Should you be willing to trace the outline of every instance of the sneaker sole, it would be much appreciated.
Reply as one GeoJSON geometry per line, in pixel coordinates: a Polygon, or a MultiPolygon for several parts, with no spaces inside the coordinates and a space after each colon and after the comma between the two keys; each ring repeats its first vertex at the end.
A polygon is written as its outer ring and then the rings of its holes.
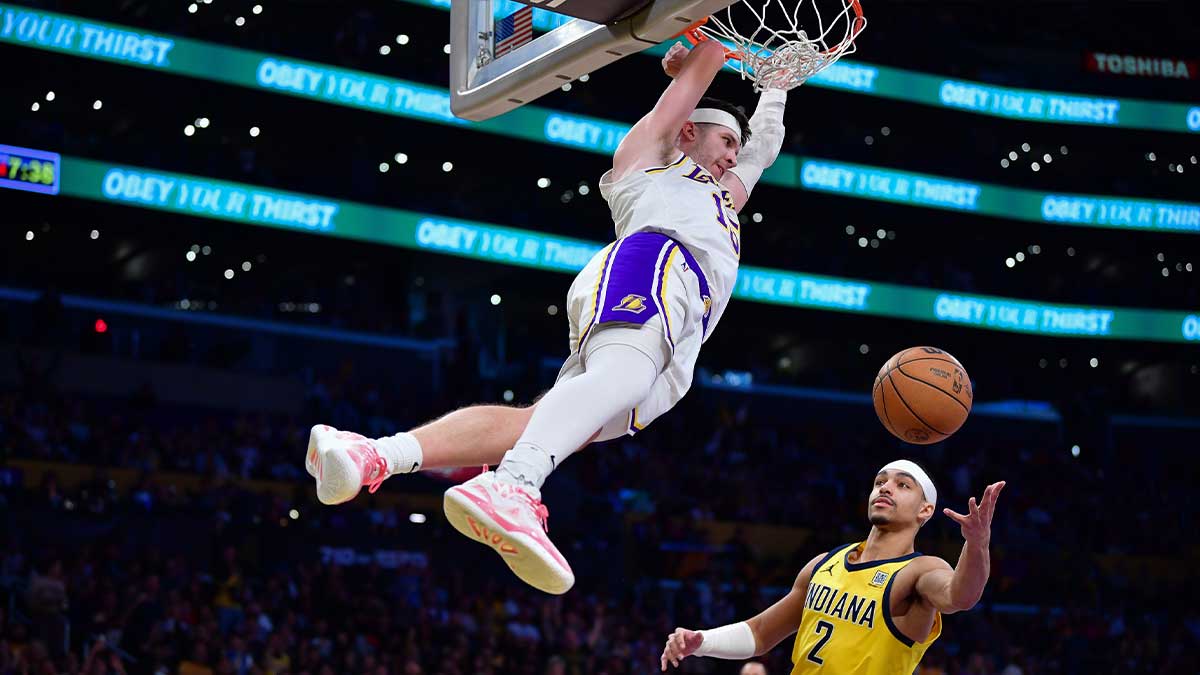
{"type": "Polygon", "coordinates": [[[529,585],[548,594],[559,595],[566,593],[574,585],[574,576],[564,579],[556,564],[542,557],[540,545],[527,535],[510,532],[502,527],[455,487],[444,493],[444,512],[448,521],[460,533],[470,539],[495,550],[516,576],[529,585]]]}
{"type": "Polygon", "coordinates": [[[333,506],[351,501],[359,493],[361,477],[357,466],[343,453],[337,453],[333,449],[324,447],[315,428],[310,434],[309,444],[306,456],[306,469],[316,480],[317,499],[323,504],[333,506]],[[315,455],[316,461],[311,460],[315,455]]]}
{"type": "Polygon", "coordinates": [[[319,476],[318,460],[316,452],[318,444],[317,441],[317,434],[325,429],[325,425],[316,425],[311,428],[306,451],[306,459],[305,464],[307,472],[315,479],[319,476]]]}

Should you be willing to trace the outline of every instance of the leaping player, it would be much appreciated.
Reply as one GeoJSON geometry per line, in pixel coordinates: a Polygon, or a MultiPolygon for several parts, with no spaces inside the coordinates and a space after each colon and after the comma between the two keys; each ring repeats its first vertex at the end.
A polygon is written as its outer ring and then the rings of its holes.
{"type": "Polygon", "coordinates": [[[738,215],[765,170],[775,162],[783,143],[786,90],[765,88],[751,120],[730,103],[702,97],[725,62],[725,50],[717,40],[707,40],[690,50],[676,43],[661,62],[672,80],[650,113],[636,123],[615,152],[612,169],[601,178],[600,189],[611,208],[617,239],[595,255],[574,281],[567,295],[571,351],[553,387],[530,407],[476,406],[458,410],[413,431],[375,440],[318,424],[310,434],[306,463],[322,503],[337,504],[353,499],[363,485],[373,493],[388,476],[428,469],[489,464],[499,466],[445,492],[445,516],[459,532],[495,549],[520,579],[546,593],[563,594],[575,583],[571,567],[546,534],[547,509],[541,504],[540,489],[551,471],[588,443],[632,435],[672,408],[689,391],[700,346],[716,327],[734,289],[742,249],[738,215]]]}
{"type": "Polygon", "coordinates": [[[792,653],[793,675],[832,673],[856,675],[909,675],[915,672],[924,652],[942,633],[942,615],[971,609],[979,601],[990,574],[990,537],[994,507],[1005,482],[988,485],[979,504],[970,497],[966,516],[944,508],[944,513],[960,525],[965,542],[955,568],[940,558],[914,552],[916,532],[934,515],[937,499],[936,487],[922,468],[911,461],[900,460],[883,467],[876,475],[868,503],[868,516],[872,527],[866,541],[849,544],[813,558],[800,572],[789,594],[752,619],[710,630],[696,631],[678,628],[668,638],[660,662],[663,671],[691,655],[743,660],[766,653],[798,630],[792,653]]]}

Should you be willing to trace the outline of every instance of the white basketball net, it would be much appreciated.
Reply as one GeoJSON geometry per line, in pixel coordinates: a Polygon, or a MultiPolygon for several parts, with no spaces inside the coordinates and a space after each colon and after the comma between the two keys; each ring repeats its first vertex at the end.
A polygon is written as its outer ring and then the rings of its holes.
{"type": "Polygon", "coordinates": [[[824,0],[827,10],[823,18],[819,5],[823,0],[743,0],[714,15],[697,30],[705,36],[733,44],[730,64],[743,78],[752,80],[756,91],[767,88],[790,89],[795,88],[845,55],[855,52],[855,41],[866,25],[859,0],[824,0]]]}

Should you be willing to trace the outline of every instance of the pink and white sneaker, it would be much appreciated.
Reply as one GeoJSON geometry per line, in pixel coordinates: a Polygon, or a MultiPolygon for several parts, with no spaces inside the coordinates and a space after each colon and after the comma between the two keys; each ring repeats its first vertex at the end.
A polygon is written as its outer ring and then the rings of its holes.
{"type": "Polygon", "coordinates": [[[547,536],[548,509],[525,489],[497,480],[494,471],[488,471],[445,492],[444,512],[451,525],[462,534],[494,549],[521,580],[542,591],[557,595],[565,593],[573,586],[575,579],[570,565],[547,536]]]}
{"type": "Polygon", "coordinates": [[[390,475],[387,462],[377,451],[370,439],[356,433],[338,430],[326,425],[316,425],[311,429],[306,458],[306,469],[316,479],[317,495],[320,502],[327,505],[341,504],[354,498],[363,486],[368,486],[370,494],[376,492],[383,481],[390,475]]]}

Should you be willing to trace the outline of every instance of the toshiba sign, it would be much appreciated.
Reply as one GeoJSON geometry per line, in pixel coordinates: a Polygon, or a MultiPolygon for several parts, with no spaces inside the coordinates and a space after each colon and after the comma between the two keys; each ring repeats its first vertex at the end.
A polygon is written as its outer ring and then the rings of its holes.
{"type": "Polygon", "coordinates": [[[1098,52],[1088,52],[1085,58],[1086,67],[1089,71],[1114,75],[1189,80],[1198,79],[1198,61],[1186,60],[1174,58],[1135,56],[1124,54],[1114,54],[1098,52]]]}

